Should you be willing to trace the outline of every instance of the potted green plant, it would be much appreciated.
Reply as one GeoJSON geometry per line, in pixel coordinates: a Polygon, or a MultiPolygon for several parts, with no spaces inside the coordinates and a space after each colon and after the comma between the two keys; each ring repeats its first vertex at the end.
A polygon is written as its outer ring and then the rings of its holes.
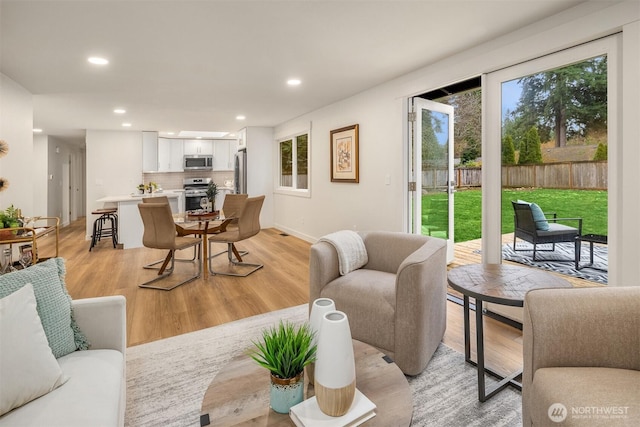
{"type": "Polygon", "coordinates": [[[144,194],[145,192],[145,184],[142,183],[138,185],[137,188],[139,190],[140,194],[144,194]]]}
{"type": "MultiPolygon", "coordinates": [[[[23,224],[21,218],[21,214],[20,209],[14,207],[13,203],[3,211],[0,212],[0,228],[12,228],[21,227],[23,224]]],[[[8,231],[1,233],[5,235],[8,233],[16,235],[18,230],[14,230],[10,232],[8,231]]]]}
{"type": "Polygon", "coordinates": [[[249,356],[261,366],[269,370],[271,374],[270,397],[270,405],[273,410],[279,413],[288,413],[290,408],[303,401],[304,381],[304,367],[315,361],[317,347],[313,342],[314,333],[306,322],[297,326],[290,322],[281,321],[277,327],[273,326],[262,331],[262,341],[253,341],[255,348],[249,356]]]}
{"type": "Polygon", "coordinates": [[[208,199],[211,204],[211,211],[215,213],[215,199],[218,194],[218,190],[217,185],[213,181],[208,184],[208,185],[206,193],[208,199]]]}

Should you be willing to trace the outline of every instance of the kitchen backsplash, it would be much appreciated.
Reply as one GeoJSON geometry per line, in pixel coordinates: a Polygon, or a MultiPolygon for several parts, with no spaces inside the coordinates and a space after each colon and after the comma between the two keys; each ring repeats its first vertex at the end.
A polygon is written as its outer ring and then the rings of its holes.
{"type": "Polygon", "coordinates": [[[183,189],[183,179],[188,178],[206,178],[211,177],[218,186],[224,186],[225,181],[233,181],[233,171],[187,171],[183,172],[148,173],[143,174],[144,185],[151,181],[157,183],[160,188],[168,190],[183,189]]]}

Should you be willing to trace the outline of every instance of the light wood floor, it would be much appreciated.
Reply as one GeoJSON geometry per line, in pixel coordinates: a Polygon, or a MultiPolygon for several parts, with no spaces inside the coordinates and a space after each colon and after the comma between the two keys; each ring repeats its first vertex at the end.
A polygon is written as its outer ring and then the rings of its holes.
{"type": "MultiPolygon", "coordinates": [[[[308,303],[308,277],[309,243],[274,229],[265,229],[256,236],[241,243],[238,248],[251,251],[245,260],[264,264],[264,268],[245,278],[222,276],[211,276],[206,281],[202,278],[168,291],[138,288],[138,285],[154,276],[155,272],[141,268],[145,264],[164,257],[164,251],[142,248],[123,250],[113,248],[108,241],[103,240],[90,253],[89,242],[84,240],[86,221],[82,218],[60,231],[60,256],[66,259],[66,285],[73,299],[119,294],[127,297],[127,345],[132,346],[214,326],[227,322],[292,306],[308,303]]],[[[522,336],[519,330],[488,318],[485,322],[487,364],[499,372],[508,373],[522,365],[522,336]]],[[[449,302],[444,343],[460,352],[464,350],[462,306],[449,302]]],[[[456,245],[455,262],[452,266],[480,262],[480,240],[456,245]]],[[[176,280],[193,270],[190,263],[176,263],[176,280]]],[[[53,239],[45,238],[39,246],[39,253],[46,255],[51,253],[53,239]]],[[[215,258],[214,267],[226,266],[226,254],[215,258]]],[[[594,283],[571,278],[575,286],[590,286],[594,283]]],[[[219,245],[219,251],[226,248],[219,245]]]]}

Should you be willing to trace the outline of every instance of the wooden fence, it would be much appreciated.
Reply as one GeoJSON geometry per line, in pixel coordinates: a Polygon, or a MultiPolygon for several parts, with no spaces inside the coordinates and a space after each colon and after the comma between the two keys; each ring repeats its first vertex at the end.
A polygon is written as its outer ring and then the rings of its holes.
{"type": "MultiPolygon", "coordinates": [[[[608,161],[580,161],[576,162],[567,162],[532,165],[502,166],[502,179],[503,187],[515,188],[520,187],[571,189],[607,190],[608,186],[607,176],[608,172],[608,161]]],[[[454,169],[456,188],[482,187],[481,168],[466,168],[462,167],[454,169]]],[[[448,172],[443,169],[423,171],[423,188],[431,188],[446,187],[448,179],[448,172]]]]}

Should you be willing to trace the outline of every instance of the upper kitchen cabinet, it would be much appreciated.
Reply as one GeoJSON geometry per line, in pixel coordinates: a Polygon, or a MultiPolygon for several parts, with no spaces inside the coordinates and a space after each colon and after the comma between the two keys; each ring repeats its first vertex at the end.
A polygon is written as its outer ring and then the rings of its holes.
{"type": "Polygon", "coordinates": [[[142,170],[145,172],[153,172],[158,170],[158,132],[142,132],[142,160],[143,158],[142,170]]]}
{"type": "Polygon", "coordinates": [[[234,169],[234,157],[237,150],[237,140],[213,140],[214,148],[214,154],[213,169],[215,170],[228,171],[234,169]]]}
{"type": "Polygon", "coordinates": [[[182,139],[158,138],[158,172],[183,172],[183,160],[184,152],[182,139]]]}
{"type": "Polygon", "coordinates": [[[213,144],[211,140],[189,139],[184,141],[184,155],[213,155],[214,151],[213,144]]]}

